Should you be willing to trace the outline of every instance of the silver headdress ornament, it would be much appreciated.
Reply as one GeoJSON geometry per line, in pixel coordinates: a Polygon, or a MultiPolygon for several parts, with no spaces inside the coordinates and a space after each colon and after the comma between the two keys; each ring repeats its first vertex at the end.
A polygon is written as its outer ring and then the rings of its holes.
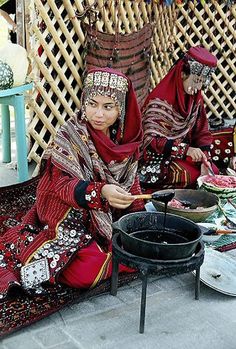
{"type": "Polygon", "coordinates": [[[209,85],[211,80],[211,76],[213,72],[214,73],[216,69],[216,67],[209,66],[201,63],[188,56],[188,61],[190,68],[190,74],[192,74],[205,77],[204,78],[204,85],[205,87],[209,85]]]}
{"type": "Polygon", "coordinates": [[[89,72],[84,81],[84,86],[82,96],[82,117],[86,116],[85,115],[85,108],[89,100],[97,95],[100,95],[110,97],[116,102],[118,106],[120,111],[121,127],[121,133],[123,133],[124,122],[125,114],[125,109],[126,93],[128,90],[128,80],[123,76],[108,72],[100,71],[93,72],[89,72]]]}
{"type": "Polygon", "coordinates": [[[99,71],[97,71],[88,74],[84,82],[84,86],[85,88],[90,87],[103,87],[112,89],[116,89],[121,92],[126,93],[128,89],[128,82],[126,78],[122,76],[111,73],[99,71]]]}

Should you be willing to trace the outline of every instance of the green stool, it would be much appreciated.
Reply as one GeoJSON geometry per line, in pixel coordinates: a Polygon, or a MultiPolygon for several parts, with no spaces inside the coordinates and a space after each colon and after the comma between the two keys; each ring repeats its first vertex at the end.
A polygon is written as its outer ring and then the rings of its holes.
{"type": "Polygon", "coordinates": [[[8,163],[11,162],[11,145],[10,122],[10,116],[9,105],[14,106],[15,118],[15,131],[16,143],[17,165],[18,178],[19,182],[23,182],[29,179],[28,172],[27,149],[26,138],[25,115],[25,111],[24,92],[33,88],[33,83],[27,84],[4,90],[0,90],[0,99],[2,119],[2,147],[3,151],[2,162],[8,163]]]}

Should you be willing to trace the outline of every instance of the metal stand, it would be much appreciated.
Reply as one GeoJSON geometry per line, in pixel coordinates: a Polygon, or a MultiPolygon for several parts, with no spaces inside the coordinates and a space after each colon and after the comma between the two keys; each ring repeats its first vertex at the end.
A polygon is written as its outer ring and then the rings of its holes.
{"type": "Polygon", "coordinates": [[[113,253],[112,258],[113,267],[112,274],[110,295],[117,296],[118,278],[118,272],[119,262],[127,266],[138,270],[142,281],[142,292],[141,296],[140,319],[139,332],[144,333],[145,322],[146,300],[147,282],[149,274],[163,275],[170,276],[190,272],[196,270],[195,285],[195,299],[198,300],[200,293],[200,266],[202,265],[204,258],[204,247],[203,243],[199,243],[195,255],[191,257],[179,260],[155,260],[133,255],[123,249],[121,245],[120,235],[118,233],[114,235],[112,243],[112,249],[113,253]]]}

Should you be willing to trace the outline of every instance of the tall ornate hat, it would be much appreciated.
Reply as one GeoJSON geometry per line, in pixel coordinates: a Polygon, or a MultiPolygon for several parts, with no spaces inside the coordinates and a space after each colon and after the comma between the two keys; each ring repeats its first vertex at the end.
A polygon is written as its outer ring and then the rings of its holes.
{"type": "Polygon", "coordinates": [[[215,70],[217,65],[217,58],[207,50],[204,48],[200,46],[195,46],[197,47],[191,47],[185,56],[189,64],[190,68],[190,74],[200,75],[204,77],[205,79],[204,85],[206,86],[209,85],[212,73],[214,73],[215,70]]]}

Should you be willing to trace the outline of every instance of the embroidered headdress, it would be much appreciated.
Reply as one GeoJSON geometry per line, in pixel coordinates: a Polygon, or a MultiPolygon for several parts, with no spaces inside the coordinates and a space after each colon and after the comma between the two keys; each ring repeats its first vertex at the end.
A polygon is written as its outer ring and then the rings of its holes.
{"type": "Polygon", "coordinates": [[[217,63],[217,58],[212,54],[204,48],[199,46],[195,46],[197,47],[193,47],[186,53],[185,58],[188,62],[190,69],[190,74],[198,75],[199,76],[203,76],[204,80],[204,85],[205,87],[209,85],[211,78],[212,73],[215,71],[217,63]]]}
{"type": "Polygon", "coordinates": [[[82,105],[81,107],[82,111],[82,115],[85,116],[85,108],[91,98],[95,97],[96,95],[100,95],[110,97],[116,102],[119,108],[120,115],[121,121],[121,128],[123,129],[124,120],[125,116],[125,110],[126,94],[128,90],[128,81],[126,77],[122,75],[115,74],[114,71],[109,72],[107,68],[107,71],[100,71],[98,70],[89,72],[86,77],[84,81],[84,86],[82,96],[82,105]]]}

